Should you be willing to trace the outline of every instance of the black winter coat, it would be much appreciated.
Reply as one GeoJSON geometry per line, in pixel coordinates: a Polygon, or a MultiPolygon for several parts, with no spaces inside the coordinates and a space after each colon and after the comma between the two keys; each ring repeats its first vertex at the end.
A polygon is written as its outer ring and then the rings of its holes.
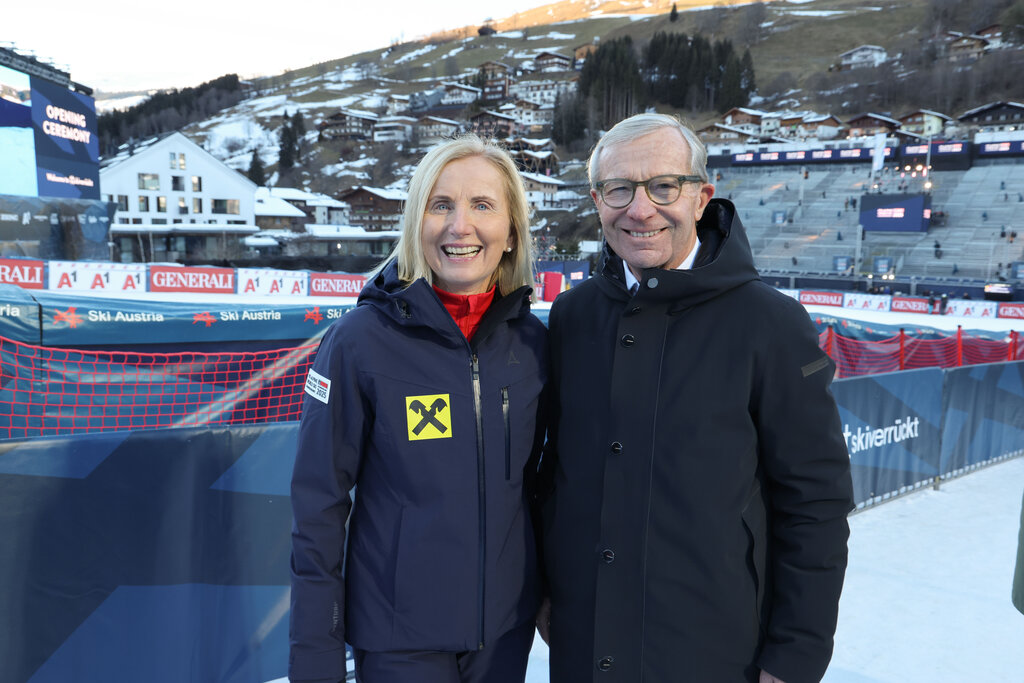
{"type": "Polygon", "coordinates": [[[345,675],[345,642],[367,651],[474,651],[486,647],[507,631],[533,619],[539,601],[537,556],[524,479],[535,468],[543,433],[541,399],[548,372],[546,329],[529,311],[528,287],[495,299],[469,343],[430,286],[422,278],[403,289],[393,264],[362,290],[358,307],[338,320],[323,338],[308,379],[292,482],[293,531],[290,679],[295,680],[342,680],[345,675]],[[346,554],[346,521],[351,513],[346,554]],[[348,492],[357,485],[353,506],[348,492]]]}
{"type": "Polygon", "coordinates": [[[557,298],[550,314],[553,378],[558,414],[544,462],[554,490],[545,507],[543,544],[552,604],[550,665],[552,682],[646,683],[755,681],[761,668],[789,683],[818,681],[829,663],[847,552],[847,514],[853,505],[849,460],[830,386],[835,366],[819,347],[817,334],[801,304],[759,281],[747,241],[731,202],[712,200],[697,227],[702,245],[692,271],[644,270],[636,296],[625,290],[622,260],[607,248],[599,275],[557,298]]]}

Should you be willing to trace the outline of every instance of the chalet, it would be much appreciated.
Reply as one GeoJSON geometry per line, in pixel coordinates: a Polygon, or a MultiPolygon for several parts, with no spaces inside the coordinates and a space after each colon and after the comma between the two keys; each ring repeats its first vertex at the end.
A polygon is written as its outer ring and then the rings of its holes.
{"type": "Polygon", "coordinates": [[[510,96],[520,99],[528,100],[542,104],[554,105],[558,96],[564,93],[572,91],[579,76],[573,73],[569,78],[562,80],[520,80],[510,87],[510,96]]]}
{"type": "Polygon", "coordinates": [[[837,117],[831,114],[809,114],[804,117],[802,122],[799,127],[801,137],[816,138],[822,140],[831,139],[837,137],[844,128],[844,123],[837,117]]]}
{"type": "Polygon", "coordinates": [[[402,221],[403,205],[407,198],[407,194],[403,191],[370,187],[366,186],[360,186],[349,190],[341,195],[340,199],[350,206],[349,222],[353,225],[370,231],[401,229],[402,221]]]}
{"type": "Polygon", "coordinates": [[[528,149],[523,149],[518,151],[510,151],[511,157],[521,171],[547,175],[552,175],[558,172],[559,159],[553,150],[535,151],[528,149]]]}
{"type": "Polygon", "coordinates": [[[415,134],[420,144],[435,144],[445,139],[453,137],[458,134],[461,129],[461,124],[453,120],[435,116],[424,116],[419,119],[415,127],[415,134]]]}
{"type": "Polygon", "coordinates": [[[375,123],[373,130],[373,142],[407,142],[412,139],[414,126],[417,122],[416,118],[408,116],[391,116],[378,119],[375,123]]]}
{"type": "Polygon", "coordinates": [[[1007,101],[996,101],[970,110],[958,117],[959,121],[975,129],[979,132],[986,132],[1020,130],[1024,125],[1024,104],[1007,101]]]}
{"type": "Polygon", "coordinates": [[[983,38],[987,41],[989,49],[996,49],[1004,47],[1003,38],[1003,30],[1001,24],[993,24],[978,31],[974,34],[983,38]]]}
{"type": "Polygon", "coordinates": [[[718,122],[714,122],[696,130],[698,137],[705,145],[729,143],[746,143],[752,138],[759,137],[748,130],[729,126],[718,122]]]}
{"type": "Polygon", "coordinates": [[[541,72],[552,72],[571,71],[573,68],[573,58],[556,52],[546,51],[540,51],[533,59],[536,71],[541,72]]]}
{"type": "Polygon", "coordinates": [[[231,258],[246,252],[243,237],[259,232],[255,222],[255,184],[213,156],[179,131],[119,149],[116,155],[100,160],[100,182],[107,200],[118,205],[109,232],[114,259],[125,263],[195,259],[231,258]]]}
{"type": "Polygon", "coordinates": [[[946,127],[954,121],[951,117],[931,110],[920,109],[905,115],[899,118],[902,130],[927,138],[942,136],[946,127]]]}
{"type": "MultiPolygon", "coordinates": [[[[305,224],[317,223],[329,223],[340,224],[348,222],[348,205],[326,195],[309,192],[295,188],[277,187],[269,188],[263,187],[256,190],[256,199],[258,206],[261,202],[268,208],[272,206],[272,200],[284,201],[294,208],[302,212],[305,217],[298,225],[300,231],[305,224]]],[[[257,222],[262,229],[273,229],[284,226],[272,226],[257,222]]]]}
{"type": "Polygon", "coordinates": [[[846,123],[848,130],[848,138],[868,137],[879,133],[892,134],[901,126],[899,121],[886,116],[874,113],[865,113],[849,119],[846,123]]]}
{"type": "Polygon", "coordinates": [[[886,50],[880,46],[874,45],[861,45],[839,55],[840,61],[838,67],[841,70],[847,70],[870,67],[876,67],[885,62],[888,58],[886,50]]]}
{"type": "Polygon", "coordinates": [[[325,139],[372,140],[374,126],[379,118],[376,114],[360,111],[344,109],[328,117],[318,125],[319,137],[325,139]]]}
{"type": "Polygon", "coordinates": [[[540,152],[547,151],[555,151],[554,141],[550,138],[536,138],[514,137],[507,139],[504,143],[505,148],[511,152],[526,151],[540,152]]]}
{"type": "Polygon", "coordinates": [[[467,105],[480,99],[483,91],[479,88],[452,82],[447,82],[442,84],[443,92],[440,102],[444,106],[453,105],[467,105]]]}
{"type": "Polygon", "coordinates": [[[554,106],[550,104],[539,104],[529,100],[519,99],[514,104],[513,115],[516,120],[520,130],[526,133],[539,133],[552,125],[554,116],[554,106]]]}
{"type": "MultiPolygon", "coordinates": [[[[255,223],[261,231],[285,231],[294,233],[302,232],[309,218],[305,212],[282,198],[270,195],[267,188],[257,188],[255,199],[255,223]]],[[[276,241],[271,245],[265,242],[249,242],[250,238],[246,238],[246,246],[279,246],[276,241]]]]}
{"type": "Polygon", "coordinates": [[[947,59],[953,63],[961,63],[977,61],[985,52],[989,42],[981,36],[973,35],[964,35],[948,44],[947,59]]]}
{"type": "Polygon", "coordinates": [[[484,102],[492,103],[502,101],[508,97],[510,88],[514,80],[511,67],[503,63],[490,61],[480,65],[479,70],[484,79],[483,87],[480,99],[484,102]]]}
{"type": "Polygon", "coordinates": [[[761,123],[766,112],[740,107],[734,107],[723,114],[720,121],[727,126],[747,131],[750,135],[759,135],[761,132],[761,123]]]}
{"type": "Polygon", "coordinates": [[[470,130],[484,138],[497,138],[501,139],[510,137],[516,132],[516,122],[513,116],[489,110],[484,110],[470,117],[470,130]]]}
{"type": "Polygon", "coordinates": [[[558,201],[558,192],[564,188],[564,181],[546,175],[529,172],[521,172],[528,203],[533,210],[563,208],[558,201]]]}

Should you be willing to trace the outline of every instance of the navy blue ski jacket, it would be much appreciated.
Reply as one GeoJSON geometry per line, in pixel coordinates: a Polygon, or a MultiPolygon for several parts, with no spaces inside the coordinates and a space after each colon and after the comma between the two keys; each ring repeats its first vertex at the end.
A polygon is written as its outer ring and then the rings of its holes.
{"type": "Polygon", "coordinates": [[[533,618],[538,604],[538,563],[526,497],[542,441],[541,404],[548,368],[545,326],[529,312],[529,287],[495,299],[469,343],[430,286],[422,279],[403,289],[393,262],[362,290],[357,307],[333,324],[323,339],[307,379],[291,493],[293,513],[289,675],[293,681],[344,679],[346,642],[366,651],[468,651],[481,649],[503,633],[533,618]]]}

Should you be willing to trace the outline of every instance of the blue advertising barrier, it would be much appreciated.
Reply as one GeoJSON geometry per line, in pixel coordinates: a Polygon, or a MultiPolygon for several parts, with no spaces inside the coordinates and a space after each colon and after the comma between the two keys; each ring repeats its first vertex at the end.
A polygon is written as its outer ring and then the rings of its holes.
{"type": "Polygon", "coordinates": [[[957,472],[993,458],[1010,456],[1024,447],[1024,362],[1007,362],[980,365],[951,369],[946,372],[946,385],[943,392],[943,430],[941,442],[941,467],[943,474],[957,472]]]}
{"type": "Polygon", "coordinates": [[[0,681],[7,683],[101,683],[260,682],[286,676],[291,512],[288,494],[298,423],[261,426],[160,430],[0,442],[0,586],[0,681]]]}
{"type": "Polygon", "coordinates": [[[942,406],[943,370],[935,368],[923,369],[840,380],[833,383],[833,392],[837,402],[847,447],[850,455],[855,500],[860,503],[882,494],[917,485],[923,481],[931,481],[940,474],[939,447],[942,431],[942,406]]]}
{"type": "MultiPolygon", "coordinates": [[[[297,435],[297,422],[242,427],[175,429],[0,441],[0,586],[0,681],[7,683],[178,683],[185,680],[218,683],[260,683],[287,675],[291,508],[288,493],[297,435]]],[[[983,462],[1024,454],[1024,361],[946,370],[932,368],[836,381],[833,385],[852,465],[856,503],[861,505],[956,474],[983,462]]]]}

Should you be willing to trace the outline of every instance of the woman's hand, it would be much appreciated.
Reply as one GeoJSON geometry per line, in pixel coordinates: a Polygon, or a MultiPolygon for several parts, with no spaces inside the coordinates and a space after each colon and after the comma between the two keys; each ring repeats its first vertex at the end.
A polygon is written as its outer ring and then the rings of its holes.
{"type": "Polygon", "coordinates": [[[551,602],[549,598],[545,597],[537,612],[536,619],[536,627],[542,639],[546,644],[550,645],[549,640],[549,636],[551,609],[551,602]]]}

